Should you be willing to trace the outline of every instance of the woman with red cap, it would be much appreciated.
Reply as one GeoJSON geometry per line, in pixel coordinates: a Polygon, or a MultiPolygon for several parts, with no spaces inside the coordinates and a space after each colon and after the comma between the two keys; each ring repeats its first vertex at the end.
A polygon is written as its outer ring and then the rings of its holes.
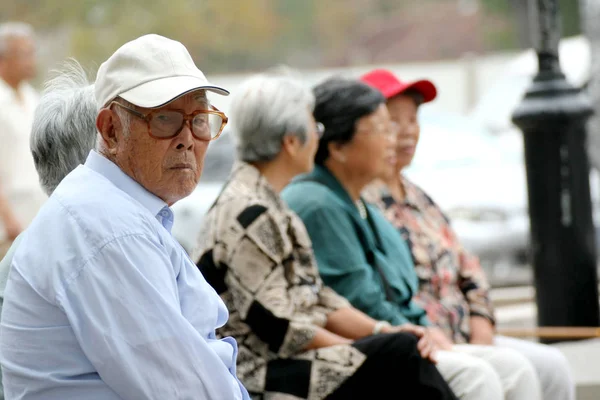
{"type": "Polygon", "coordinates": [[[465,400],[530,400],[541,399],[541,389],[534,368],[526,358],[514,350],[472,345],[454,345],[430,324],[425,310],[412,301],[419,288],[409,248],[395,228],[376,207],[364,203],[360,193],[374,180],[383,175],[395,165],[396,133],[393,129],[385,98],[379,91],[357,80],[333,77],[312,88],[315,96],[314,119],[325,126],[314,158],[315,166],[311,172],[297,177],[282,190],[282,198],[302,221],[311,241],[320,277],[326,285],[344,297],[355,307],[379,322],[379,326],[404,326],[418,325],[437,350],[437,367],[458,398],[465,400]]]}
{"type": "Polygon", "coordinates": [[[495,318],[489,295],[489,285],[477,258],[467,252],[462,246],[451,226],[448,218],[434,201],[420,188],[406,178],[401,172],[412,162],[419,140],[420,128],[417,116],[419,105],[434,100],[437,94],[436,88],[431,81],[402,82],[389,70],[377,69],[362,76],[360,80],[383,92],[391,118],[398,126],[395,167],[382,181],[372,185],[364,194],[365,198],[378,206],[402,234],[410,248],[420,284],[419,293],[414,300],[426,310],[430,320],[448,340],[452,342],[502,346],[517,350],[530,360],[538,372],[543,391],[543,398],[547,400],[574,400],[574,385],[566,358],[559,350],[537,343],[499,336],[494,333],[495,318]]]}

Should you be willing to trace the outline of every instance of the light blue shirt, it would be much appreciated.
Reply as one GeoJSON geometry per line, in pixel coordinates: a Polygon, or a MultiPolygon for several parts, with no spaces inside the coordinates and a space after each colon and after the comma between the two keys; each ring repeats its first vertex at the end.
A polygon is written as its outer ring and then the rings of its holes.
{"type": "Polygon", "coordinates": [[[237,344],[233,338],[215,339],[215,329],[225,324],[229,315],[225,305],[170,233],[174,215],[167,205],[125,174],[114,164],[95,152],[91,152],[84,166],[79,166],[63,180],[26,231],[13,259],[6,289],[0,329],[0,349],[5,391],[7,399],[79,400],[148,399],[249,399],[248,393],[236,377],[237,344]]]}
{"type": "MultiPolygon", "coordinates": [[[[0,262],[0,317],[1,315],[2,307],[4,299],[4,295],[5,289],[8,279],[10,268],[14,254],[23,236],[21,233],[13,242],[4,257],[0,262]]],[[[0,400],[5,400],[4,393],[2,383],[2,377],[0,373],[0,400]]]]}

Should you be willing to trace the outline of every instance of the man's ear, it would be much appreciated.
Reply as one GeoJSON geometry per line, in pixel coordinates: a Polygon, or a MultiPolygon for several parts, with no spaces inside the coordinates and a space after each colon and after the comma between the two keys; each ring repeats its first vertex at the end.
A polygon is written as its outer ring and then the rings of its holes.
{"type": "Polygon", "coordinates": [[[116,127],[121,124],[114,111],[107,108],[102,108],[99,113],[96,120],[96,126],[98,131],[102,137],[108,151],[113,155],[116,151],[117,144],[118,142],[117,131],[116,127]]]}

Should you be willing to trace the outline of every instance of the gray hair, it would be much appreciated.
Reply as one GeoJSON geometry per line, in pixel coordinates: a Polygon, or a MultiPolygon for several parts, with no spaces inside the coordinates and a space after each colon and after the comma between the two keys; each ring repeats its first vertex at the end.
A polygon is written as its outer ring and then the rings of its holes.
{"type": "Polygon", "coordinates": [[[232,99],[230,109],[230,115],[232,123],[232,129],[236,136],[238,157],[245,162],[269,161],[273,159],[280,153],[284,136],[289,135],[296,135],[305,143],[309,129],[310,115],[314,106],[314,97],[311,91],[300,82],[289,74],[279,74],[272,73],[256,75],[244,82],[236,91],[232,99]]]}
{"type": "Polygon", "coordinates": [[[31,25],[21,22],[8,22],[0,24],[0,57],[5,55],[8,49],[8,44],[10,39],[17,38],[34,38],[34,31],[31,25]]]}
{"type": "Polygon", "coordinates": [[[46,82],[44,91],[35,112],[30,143],[31,150],[41,185],[48,195],[52,193],[63,178],[80,164],[84,163],[88,154],[94,147],[97,133],[95,124],[97,109],[93,86],[89,82],[85,72],[79,63],[74,60],[69,60],[64,66],[63,71],[56,71],[57,75],[53,78],[46,82]]]}

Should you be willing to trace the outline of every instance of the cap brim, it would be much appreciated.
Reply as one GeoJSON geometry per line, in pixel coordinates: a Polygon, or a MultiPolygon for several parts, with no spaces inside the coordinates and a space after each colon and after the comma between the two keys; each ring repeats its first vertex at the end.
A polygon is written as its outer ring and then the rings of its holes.
{"type": "Polygon", "coordinates": [[[408,84],[400,91],[395,95],[400,94],[405,91],[411,89],[415,90],[422,94],[423,98],[423,102],[426,103],[431,101],[435,99],[437,95],[437,90],[435,86],[431,81],[427,80],[420,80],[408,84]]]}
{"type": "Polygon", "coordinates": [[[144,83],[119,95],[123,99],[139,107],[148,108],[155,108],[160,107],[188,93],[198,90],[207,90],[217,94],[226,96],[230,94],[226,89],[211,84],[205,80],[191,76],[178,76],[165,78],[144,83]]]}

